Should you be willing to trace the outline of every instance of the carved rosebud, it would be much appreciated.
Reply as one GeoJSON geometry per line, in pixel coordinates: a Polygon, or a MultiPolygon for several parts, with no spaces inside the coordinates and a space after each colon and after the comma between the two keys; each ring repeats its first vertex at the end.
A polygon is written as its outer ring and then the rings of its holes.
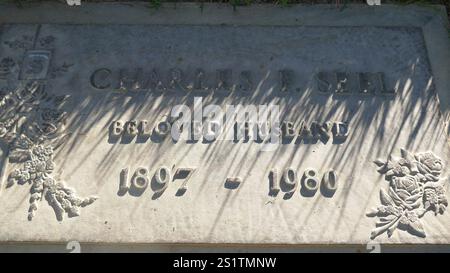
{"type": "Polygon", "coordinates": [[[424,205],[425,209],[430,209],[434,211],[436,216],[439,212],[439,214],[443,214],[443,213],[448,205],[448,202],[445,195],[445,191],[443,187],[439,185],[435,187],[429,187],[425,188],[424,193],[424,205]]]}

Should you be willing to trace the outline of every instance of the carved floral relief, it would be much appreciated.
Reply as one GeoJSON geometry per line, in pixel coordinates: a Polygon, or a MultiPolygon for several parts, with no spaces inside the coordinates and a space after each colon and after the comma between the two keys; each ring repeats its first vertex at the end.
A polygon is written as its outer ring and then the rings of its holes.
{"type": "Polygon", "coordinates": [[[68,137],[64,127],[67,115],[63,108],[69,96],[55,96],[46,92],[44,85],[36,81],[30,81],[25,85],[0,97],[0,139],[3,144],[8,147],[8,161],[19,165],[8,175],[7,188],[17,184],[31,184],[29,202],[28,219],[31,220],[36,214],[40,202],[44,200],[54,209],[57,218],[60,222],[66,213],[68,217],[80,216],[80,208],[92,204],[97,198],[93,196],[85,198],[81,198],[76,195],[74,190],[66,186],[63,182],[56,179],[53,174],[56,165],[53,160],[54,152],[68,137]]]}
{"type": "Polygon", "coordinates": [[[443,170],[443,161],[431,152],[426,152],[413,154],[404,149],[401,149],[401,158],[389,157],[388,161],[377,160],[374,162],[378,167],[378,172],[385,175],[385,180],[389,182],[389,188],[380,190],[380,197],[381,205],[366,214],[367,216],[379,218],[375,228],[371,234],[371,240],[385,232],[390,238],[396,229],[407,231],[414,236],[425,237],[426,235],[423,223],[421,218],[430,211],[436,215],[444,213],[448,205],[444,186],[440,176],[443,170]]]}

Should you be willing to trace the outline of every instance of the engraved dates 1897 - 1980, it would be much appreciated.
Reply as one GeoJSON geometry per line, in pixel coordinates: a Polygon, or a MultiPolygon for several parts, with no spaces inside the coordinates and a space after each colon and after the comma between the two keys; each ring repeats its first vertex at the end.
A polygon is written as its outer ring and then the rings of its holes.
{"type": "MultiPolygon", "coordinates": [[[[128,192],[130,195],[139,196],[150,186],[155,195],[159,196],[166,190],[171,182],[177,180],[181,180],[182,182],[177,191],[175,196],[181,196],[188,190],[188,182],[197,169],[190,167],[175,167],[175,165],[171,168],[164,166],[157,167],[152,173],[147,167],[139,167],[131,174],[129,168],[122,169],[120,173],[120,181],[118,194],[123,195],[128,192]]],[[[319,188],[321,193],[326,197],[332,197],[338,188],[338,177],[337,172],[333,170],[329,170],[320,175],[316,169],[312,168],[306,168],[302,175],[299,179],[298,173],[295,169],[288,167],[282,171],[281,176],[276,168],[271,170],[269,176],[269,195],[275,197],[280,190],[291,196],[298,188],[301,183],[300,191],[303,196],[310,197],[314,196],[319,188]]],[[[226,177],[224,185],[226,189],[234,189],[238,187],[243,183],[242,178],[238,177],[226,177]]]]}

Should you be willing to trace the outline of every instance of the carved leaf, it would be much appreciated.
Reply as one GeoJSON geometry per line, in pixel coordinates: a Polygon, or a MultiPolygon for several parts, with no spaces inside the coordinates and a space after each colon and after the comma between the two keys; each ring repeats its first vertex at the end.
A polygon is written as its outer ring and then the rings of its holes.
{"type": "Polygon", "coordinates": [[[409,160],[413,160],[414,158],[412,154],[406,150],[402,148],[401,149],[401,154],[402,158],[409,160]]]}
{"type": "Polygon", "coordinates": [[[397,218],[396,216],[391,214],[392,215],[389,215],[385,217],[381,217],[380,216],[379,221],[376,225],[377,227],[379,226],[383,226],[387,224],[389,224],[395,220],[397,220],[398,216],[397,218]]]}
{"type": "Polygon", "coordinates": [[[388,222],[383,224],[379,223],[376,224],[377,228],[375,228],[371,233],[371,237],[369,238],[373,239],[376,238],[376,237],[384,232],[389,229],[389,227],[396,221],[391,221],[393,222],[388,222]]]}
{"type": "Polygon", "coordinates": [[[71,135],[71,133],[67,133],[55,139],[51,140],[51,145],[52,145],[54,150],[58,149],[61,145],[67,141],[71,135]]]}
{"type": "Polygon", "coordinates": [[[394,203],[392,199],[386,192],[384,189],[381,189],[380,192],[380,199],[382,204],[387,206],[390,205],[394,205],[394,203]]]}
{"type": "Polygon", "coordinates": [[[419,218],[423,217],[427,210],[428,210],[429,206],[428,204],[428,207],[426,203],[424,206],[424,208],[418,208],[416,212],[416,213],[419,218]]]}
{"type": "Polygon", "coordinates": [[[85,198],[81,204],[81,205],[79,206],[84,207],[91,204],[99,198],[95,196],[90,196],[92,197],[85,198]]]}
{"type": "Polygon", "coordinates": [[[387,164],[387,162],[383,162],[382,160],[378,159],[373,162],[378,166],[378,167],[377,171],[382,174],[384,174],[389,170],[387,164]]]}
{"type": "Polygon", "coordinates": [[[19,163],[24,162],[30,158],[30,156],[29,151],[25,150],[17,149],[13,149],[15,150],[10,151],[9,157],[9,161],[13,163],[19,163]]]}
{"type": "Polygon", "coordinates": [[[444,183],[438,182],[430,182],[432,181],[428,182],[425,184],[424,185],[424,189],[432,188],[435,189],[433,188],[443,187],[444,185],[444,183]]]}
{"type": "Polygon", "coordinates": [[[367,212],[366,215],[366,216],[370,217],[374,217],[378,215],[378,209],[374,208],[373,209],[367,212]]]}
{"type": "Polygon", "coordinates": [[[375,229],[371,232],[371,236],[370,237],[372,240],[376,238],[379,235],[384,232],[387,229],[384,225],[383,227],[379,227],[375,229]]]}
{"type": "Polygon", "coordinates": [[[409,227],[410,228],[409,232],[414,235],[416,235],[422,237],[426,237],[425,230],[424,232],[423,226],[421,222],[422,221],[417,221],[413,222],[410,222],[409,227]]]}
{"type": "Polygon", "coordinates": [[[392,199],[395,204],[399,206],[403,204],[401,200],[398,196],[391,187],[390,189],[389,187],[389,195],[392,199]]]}
{"type": "Polygon", "coordinates": [[[10,175],[7,180],[6,187],[7,188],[8,188],[14,185],[16,181],[16,179],[12,178],[11,175],[10,175]]]}
{"type": "Polygon", "coordinates": [[[390,237],[394,234],[393,233],[398,226],[399,220],[398,221],[399,217],[394,223],[394,224],[390,226],[387,230],[387,234],[389,238],[390,237]]]}
{"type": "Polygon", "coordinates": [[[376,159],[375,161],[374,159],[374,163],[378,166],[380,167],[385,165],[385,162],[380,159],[376,159]]]}
{"type": "Polygon", "coordinates": [[[389,157],[386,163],[385,168],[388,170],[390,170],[394,168],[395,164],[393,163],[392,156],[389,156],[389,157]]]}
{"type": "Polygon", "coordinates": [[[429,174],[425,174],[425,178],[429,181],[438,181],[439,179],[438,177],[428,173],[429,174]]]}

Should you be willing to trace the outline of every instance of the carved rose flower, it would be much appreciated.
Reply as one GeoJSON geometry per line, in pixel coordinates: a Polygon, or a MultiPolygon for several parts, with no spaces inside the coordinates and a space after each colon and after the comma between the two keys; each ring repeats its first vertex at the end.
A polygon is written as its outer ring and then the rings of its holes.
{"type": "Polygon", "coordinates": [[[415,176],[407,175],[403,177],[393,177],[391,183],[391,187],[389,191],[390,196],[391,196],[396,204],[404,207],[410,209],[417,208],[420,204],[420,200],[419,200],[422,196],[423,190],[418,178],[415,176]]]}
{"type": "Polygon", "coordinates": [[[40,119],[35,121],[31,125],[28,129],[28,133],[30,137],[35,136],[40,136],[44,139],[51,139],[57,137],[59,134],[61,122],[64,116],[65,116],[65,112],[49,108],[45,108],[40,110],[40,119]]]}
{"type": "Polygon", "coordinates": [[[43,108],[41,114],[42,120],[46,121],[47,122],[56,122],[61,118],[63,113],[60,111],[54,109],[48,108],[43,108]]]}
{"type": "MultiPolygon", "coordinates": [[[[418,167],[419,170],[422,174],[427,175],[425,174],[430,174],[434,176],[439,176],[443,168],[443,166],[442,161],[431,152],[427,152],[425,153],[420,153],[415,156],[417,161],[419,162],[418,167]]],[[[436,178],[435,182],[438,179],[436,178]]]]}

